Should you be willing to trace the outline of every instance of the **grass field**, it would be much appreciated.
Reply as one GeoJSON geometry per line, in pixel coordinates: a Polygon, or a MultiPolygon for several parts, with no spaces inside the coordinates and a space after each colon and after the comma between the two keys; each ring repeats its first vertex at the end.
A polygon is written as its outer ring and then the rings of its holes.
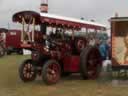
{"type": "Polygon", "coordinates": [[[95,80],[82,80],[80,76],[71,76],[61,79],[60,82],[55,85],[49,86],[45,85],[42,81],[41,79],[37,79],[37,80],[30,83],[23,83],[20,79],[18,75],[18,70],[19,64],[25,59],[30,57],[28,56],[12,55],[10,56],[5,56],[2,58],[0,58],[0,96],[128,96],[128,88],[125,84],[125,86],[113,86],[111,82],[101,83],[99,81],[95,80]]]}

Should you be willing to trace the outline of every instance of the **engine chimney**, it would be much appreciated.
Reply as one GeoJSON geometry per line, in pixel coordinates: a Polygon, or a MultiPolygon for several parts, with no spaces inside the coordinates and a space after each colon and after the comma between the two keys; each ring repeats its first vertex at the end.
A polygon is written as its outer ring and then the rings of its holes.
{"type": "Polygon", "coordinates": [[[115,14],[115,17],[119,17],[119,15],[117,11],[115,14]]]}
{"type": "MultiPolygon", "coordinates": [[[[48,13],[48,0],[41,0],[40,11],[42,13],[48,13]]],[[[47,24],[44,22],[43,24],[42,22],[40,28],[42,33],[45,35],[46,35],[47,29],[47,24]]],[[[45,40],[44,41],[45,43],[45,40]]]]}
{"type": "Polygon", "coordinates": [[[48,13],[48,0],[41,0],[40,11],[40,12],[47,13],[48,13]]]}

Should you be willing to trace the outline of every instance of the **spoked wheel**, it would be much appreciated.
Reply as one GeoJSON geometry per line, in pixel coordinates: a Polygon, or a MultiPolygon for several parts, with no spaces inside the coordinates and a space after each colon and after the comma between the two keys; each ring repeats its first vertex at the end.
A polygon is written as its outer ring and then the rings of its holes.
{"type": "Polygon", "coordinates": [[[96,79],[99,75],[100,69],[102,65],[102,61],[100,53],[97,47],[95,47],[87,46],[89,47],[85,48],[81,54],[81,62],[80,66],[81,70],[81,73],[84,78],[91,79],[96,79]]]}
{"type": "Polygon", "coordinates": [[[0,47],[0,57],[4,56],[5,54],[5,50],[3,46],[1,44],[0,47]]]}
{"type": "Polygon", "coordinates": [[[20,66],[19,69],[19,74],[22,81],[27,82],[35,80],[36,76],[36,67],[35,69],[34,62],[30,59],[25,60],[20,66]]]}
{"type": "Polygon", "coordinates": [[[59,81],[61,74],[61,67],[60,66],[56,61],[52,60],[49,60],[44,64],[42,72],[42,77],[44,82],[49,85],[57,83],[59,81]]]}

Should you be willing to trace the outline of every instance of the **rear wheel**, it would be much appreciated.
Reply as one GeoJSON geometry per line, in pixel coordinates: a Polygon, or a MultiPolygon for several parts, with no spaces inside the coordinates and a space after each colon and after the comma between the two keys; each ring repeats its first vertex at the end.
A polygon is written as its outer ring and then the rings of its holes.
{"type": "Polygon", "coordinates": [[[57,83],[59,81],[61,74],[61,68],[57,61],[53,60],[48,60],[44,65],[42,71],[42,77],[44,82],[49,85],[57,83]]]}
{"type": "Polygon", "coordinates": [[[20,66],[19,69],[19,74],[22,81],[27,82],[35,80],[36,76],[36,67],[35,69],[34,62],[30,59],[25,60],[20,66]]]}
{"type": "Polygon", "coordinates": [[[100,53],[97,47],[95,46],[91,47],[93,46],[87,46],[82,52],[80,58],[81,59],[80,68],[81,74],[84,79],[96,79],[99,75],[102,64],[102,61],[100,53]]]}

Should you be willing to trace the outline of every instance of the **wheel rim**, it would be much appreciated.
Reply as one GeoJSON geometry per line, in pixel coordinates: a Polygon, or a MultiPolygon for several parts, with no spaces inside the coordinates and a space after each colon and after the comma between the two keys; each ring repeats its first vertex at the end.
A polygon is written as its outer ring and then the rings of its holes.
{"type": "Polygon", "coordinates": [[[33,65],[29,62],[25,63],[25,64],[23,68],[23,76],[27,79],[31,79],[34,75],[34,70],[33,65]]]}
{"type": "Polygon", "coordinates": [[[89,79],[96,79],[98,77],[99,73],[98,70],[99,72],[98,67],[102,66],[101,65],[102,61],[100,57],[99,51],[94,49],[95,50],[91,50],[88,55],[87,62],[87,74],[89,79]]]}
{"type": "Polygon", "coordinates": [[[60,66],[59,68],[58,64],[53,63],[48,66],[46,75],[49,82],[57,82],[55,81],[59,80],[60,76],[60,66]]]}

